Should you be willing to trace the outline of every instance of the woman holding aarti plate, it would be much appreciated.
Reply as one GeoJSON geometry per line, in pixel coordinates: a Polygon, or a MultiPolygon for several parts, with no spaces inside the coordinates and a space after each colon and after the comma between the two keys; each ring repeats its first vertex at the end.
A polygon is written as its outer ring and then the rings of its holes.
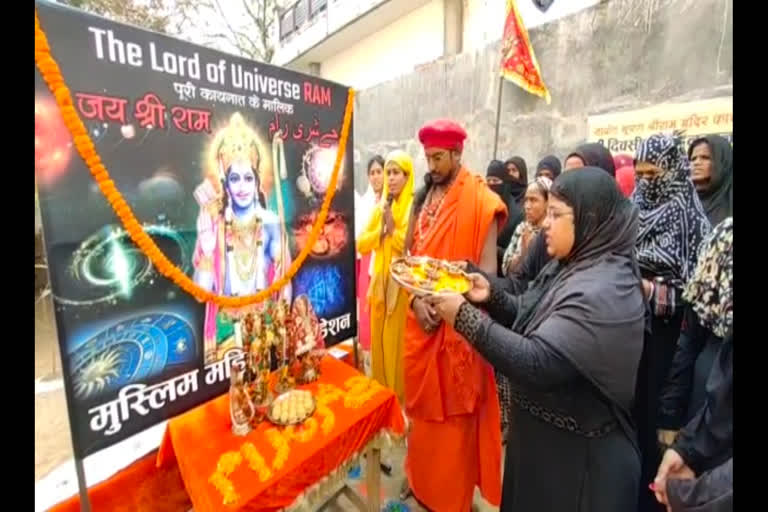
{"type": "Polygon", "coordinates": [[[466,294],[434,294],[427,299],[446,323],[451,325],[510,381],[513,401],[504,475],[501,511],[544,510],[555,512],[613,512],[634,509],[639,489],[640,458],[630,414],[643,340],[645,306],[641,278],[633,252],[638,231],[638,213],[620,193],[613,178],[600,169],[587,166],[574,173],[564,173],[553,184],[544,226],[548,252],[553,259],[542,271],[528,292],[518,296],[510,295],[480,273],[471,274],[473,288],[466,294]]]}

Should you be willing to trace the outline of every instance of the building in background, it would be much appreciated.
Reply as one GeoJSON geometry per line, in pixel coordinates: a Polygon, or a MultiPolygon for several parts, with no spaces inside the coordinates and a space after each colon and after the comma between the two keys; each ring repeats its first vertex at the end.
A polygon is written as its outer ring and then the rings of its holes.
{"type": "MultiPolygon", "coordinates": [[[[289,0],[282,4],[276,38],[274,64],[315,75],[360,89],[365,89],[411,72],[419,66],[450,55],[478,51],[502,37],[506,0],[289,0]]],[[[597,4],[600,0],[517,0],[518,8],[527,27],[531,28],[597,4]]]]}

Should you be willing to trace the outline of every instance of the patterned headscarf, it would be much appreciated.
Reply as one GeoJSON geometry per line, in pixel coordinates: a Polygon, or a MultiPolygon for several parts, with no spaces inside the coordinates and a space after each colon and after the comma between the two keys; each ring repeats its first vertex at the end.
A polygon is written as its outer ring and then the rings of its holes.
{"type": "Polygon", "coordinates": [[[702,325],[710,329],[716,336],[724,338],[733,323],[733,217],[728,217],[715,228],[702,245],[697,266],[693,276],[685,286],[683,298],[691,304],[702,325]]]}
{"type": "Polygon", "coordinates": [[[680,147],[680,135],[655,134],[646,139],[637,150],[635,162],[647,162],[660,168],[663,173],[652,179],[638,179],[631,201],[640,209],[640,229],[637,242],[637,258],[641,269],[650,274],[683,283],[689,280],[694,270],[700,245],[711,228],[690,177],[690,165],[687,157],[680,147]]]}

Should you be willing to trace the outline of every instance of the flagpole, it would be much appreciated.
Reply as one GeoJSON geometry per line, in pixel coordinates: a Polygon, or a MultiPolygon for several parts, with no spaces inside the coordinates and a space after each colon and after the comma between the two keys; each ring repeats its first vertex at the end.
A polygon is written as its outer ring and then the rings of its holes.
{"type": "Polygon", "coordinates": [[[493,158],[497,159],[498,142],[499,136],[500,122],[502,101],[503,83],[504,77],[499,75],[499,80],[497,98],[495,129],[494,139],[493,158]]]}

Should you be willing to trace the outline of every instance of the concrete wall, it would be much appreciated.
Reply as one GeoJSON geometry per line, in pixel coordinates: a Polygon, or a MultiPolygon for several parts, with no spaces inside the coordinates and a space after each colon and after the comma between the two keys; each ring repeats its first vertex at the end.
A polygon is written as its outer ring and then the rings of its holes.
{"type": "Polygon", "coordinates": [[[353,44],[346,49],[321,63],[321,76],[330,80],[349,85],[359,89],[364,89],[372,85],[381,83],[395,76],[400,76],[413,70],[417,65],[434,60],[443,55],[444,33],[443,0],[433,0],[427,4],[412,11],[397,22],[386,27],[353,44]]]}
{"type": "MultiPolygon", "coordinates": [[[[574,14],[531,29],[529,33],[546,82],[552,94],[551,106],[510,83],[504,83],[499,150],[500,159],[519,153],[533,168],[540,157],[553,152],[560,157],[587,138],[586,116],[618,110],[628,110],[671,101],[685,101],[732,94],[733,72],[732,0],[608,0],[574,14]]],[[[355,112],[356,186],[361,193],[365,188],[365,163],[372,154],[402,147],[414,157],[418,180],[423,175],[426,165],[415,134],[424,121],[439,117],[450,117],[462,122],[469,134],[464,160],[472,168],[482,173],[492,157],[498,83],[499,41],[478,51],[462,53],[421,66],[414,72],[358,93],[355,112]]]]}

